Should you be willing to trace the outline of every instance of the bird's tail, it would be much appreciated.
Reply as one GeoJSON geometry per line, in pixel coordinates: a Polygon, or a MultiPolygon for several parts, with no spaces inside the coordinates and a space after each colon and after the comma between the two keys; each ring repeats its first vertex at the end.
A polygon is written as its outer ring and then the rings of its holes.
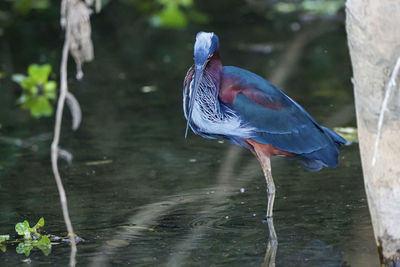
{"type": "Polygon", "coordinates": [[[325,127],[321,126],[321,127],[325,133],[327,135],[333,140],[338,147],[345,145],[349,145],[352,143],[350,142],[349,142],[335,132],[325,127]]]}
{"type": "Polygon", "coordinates": [[[311,153],[301,155],[299,158],[304,167],[311,171],[319,171],[324,166],[332,168],[336,167],[338,163],[338,156],[339,152],[338,150],[341,146],[351,144],[349,142],[333,131],[327,128],[320,126],[324,132],[333,142],[333,144],[327,146],[322,149],[315,151],[311,153]]]}

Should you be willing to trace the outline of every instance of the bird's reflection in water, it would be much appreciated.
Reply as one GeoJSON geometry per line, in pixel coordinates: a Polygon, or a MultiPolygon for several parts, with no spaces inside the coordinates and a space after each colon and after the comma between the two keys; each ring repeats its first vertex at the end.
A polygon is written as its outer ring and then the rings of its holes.
{"type": "Polygon", "coordinates": [[[265,222],[267,223],[269,232],[269,236],[263,264],[262,263],[262,267],[270,267],[275,266],[276,256],[278,245],[278,241],[274,226],[273,219],[272,217],[268,217],[270,218],[266,218],[265,222]]]}

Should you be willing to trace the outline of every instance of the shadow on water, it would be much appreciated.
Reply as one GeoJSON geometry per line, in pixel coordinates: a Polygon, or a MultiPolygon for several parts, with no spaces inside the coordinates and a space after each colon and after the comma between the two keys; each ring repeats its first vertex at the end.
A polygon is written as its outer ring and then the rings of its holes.
{"type": "MultiPolygon", "coordinates": [[[[190,134],[187,140],[183,139],[185,124],[181,108],[181,89],[183,77],[192,60],[193,37],[200,28],[177,32],[150,28],[142,21],[132,22],[132,10],[113,2],[96,18],[93,25],[96,60],[85,67],[85,79],[80,83],[71,80],[71,87],[83,108],[83,123],[78,133],[71,133],[64,125],[61,144],[75,155],[73,165],[60,164],[69,200],[70,211],[75,231],[88,241],[78,245],[77,263],[86,266],[137,265],[188,266],[220,265],[239,266],[258,266],[263,265],[268,243],[268,227],[264,220],[267,201],[264,178],[258,162],[250,152],[226,143],[204,139],[190,134]]],[[[274,211],[274,221],[279,243],[276,259],[276,266],[377,266],[378,262],[364,191],[357,143],[342,150],[339,168],[313,173],[303,170],[297,163],[279,158],[272,159],[272,170],[277,189],[274,211]]],[[[355,121],[344,26],[341,22],[308,22],[298,31],[285,26],[298,21],[276,23],[261,16],[238,12],[231,14],[238,19],[218,18],[203,29],[216,31],[221,38],[222,60],[227,65],[236,65],[268,77],[302,105],[319,121],[328,127],[355,125],[355,121]],[[261,51],[250,47],[270,47],[261,51]]],[[[64,226],[49,161],[50,140],[41,135],[52,131],[52,120],[34,120],[14,106],[18,88],[6,79],[0,79],[0,85],[4,92],[0,101],[0,137],[4,138],[0,147],[0,234],[12,232],[15,223],[24,219],[35,221],[42,216],[46,219],[46,232],[64,235],[64,226]],[[25,145],[17,146],[13,138],[23,139],[25,145]]],[[[6,36],[1,40],[0,58],[9,72],[24,72],[28,63],[40,60],[35,49],[19,52],[23,46],[20,37],[6,36]]],[[[40,251],[33,251],[30,257],[33,265],[64,265],[68,263],[69,246],[56,244],[48,257],[43,256],[40,251]]],[[[15,248],[9,247],[6,253],[0,252],[1,265],[24,265],[25,256],[16,254],[15,248]]],[[[59,46],[58,39],[42,57],[55,62],[59,46]]],[[[48,42],[37,40],[36,45],[49,46],[48,42]]],[[[205,12],[215,12],[204,3],[205,12]]],[[[65,126],[70,124],[66,114],[65,126]]]]}

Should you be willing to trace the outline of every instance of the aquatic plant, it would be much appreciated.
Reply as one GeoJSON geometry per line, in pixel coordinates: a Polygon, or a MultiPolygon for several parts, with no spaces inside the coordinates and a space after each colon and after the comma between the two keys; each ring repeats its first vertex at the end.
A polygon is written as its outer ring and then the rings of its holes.
{"type": "Polygon", "coordinates": [[[25,220],[16,224],[15,226],[15,230],[18,235],[23,237],[15,240],[10,240],[10,235],[0,235],[0,250],[6,253],[7,244],[14,244],[18,243],[18,246],[16,248],[16,252],[19,254],[24,254],[29,257],[31,250],[38,249],[42,251],[45,256],[49,255],[51,251],[51,246],[52,246],[50,238],[46,235],[41,233],[39,230],[44,226],[45,222],[43,217],[32,227],[30,227],[29,222],[25,220]]]}
{"type": "Polygon", "coordinates": [[[22,108],[25,109],[30,110],[32,117],[39,118],[43,116],[51,116],[53,113],[53,109],[50,101],[56,99],[56,92],[57,84],[55,81],[49,80],[49,75],[51,74],[52,68],[50,64],[39,65],[35,64],[31,64],[28,68],[28,77],[23,74],[16,74],[12,75],[12,80],[17,83],[22,87],[22,93],[18,101],[22,108]]]}
{"type": "MultiPolygon", "coordinates": [[[[4,235],[0,235],[0,250],[5,253],[7,249],[7,245],[13,245],[18,244],[15,251],[19,254],[25,254],[25,256],[29,256],[32,250],[41,250],[45,256],[50,254],[53,245],[59,244],[61,242],[66,243],[70,243],[71,236],[68,234],[66,237],[60,237],[55,235],[42,233],[41,230],[45,225],[45,221],[43,217],[31,228],[27,220],[20,222],[15,225],[15,230],[18,236],[21,237],[11,240],[9,234],[4,235]]],[[[72,236],[72,237],[75,242],[83,242],[83,239],[75,235],[72,236]]]]}

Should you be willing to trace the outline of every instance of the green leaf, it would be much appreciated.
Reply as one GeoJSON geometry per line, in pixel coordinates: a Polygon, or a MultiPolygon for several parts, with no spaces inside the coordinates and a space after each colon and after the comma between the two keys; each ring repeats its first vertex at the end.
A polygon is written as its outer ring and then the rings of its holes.
{"type": "Polygon", "coordinates": [[[53,109],[49,102],[47,98],[43,97],[39,97],[41,98],[36,99],[30,108],[31,113],[33,117],[38,118],[42,116],[51,116],[53,112],[53,109]]]}
{"type": "Polygon", "coordinates": [[[52,92],[45,92],[45,97],[49,99],[55,99],[57,95],[55,91],[50,91],[52,92]]]}
{"type": "Polygon", "coordinates": [[[35,103],[35,99],[32,97],[25,95],[26,96],[24,99],[20,99],[25,101],[21,103],[21,107],[24,109],[31,109],[31,108],[34,104],[35,103]]]}
{"type": "Polygon", "coordinates": [[[179,8],[178,6],[174,4],[170,4],[170,5],[165,6],[158,14],[152,18],[152,21],[153,25],[158,26],[162,26],[168,28],[174,28],[181,29],[187,26],[187,20],[184,14],[179,8]]]}
{"type": "Polygon", "coordinates": [[[43,217],[41,217],[38,222],[32,229],[34,232],[37,232],[38,229],[44,226],[45,222],[43,217]]]}
{"type": "Polygon", "coordinates": [[[49,81],[44,84],[44,88],[45,92],[51,92],[56,90],[57,84],[55,81],[49,81]]]}
{"type": "Polygon", "coordinates": [[[38,222],[35,226],[36,229],[44,226],[45,225],[45,221],[43,217],[41,217],[38,222]]]}
{"type": "Polygon", "coordinates": [[[0,249],[2,252],[6,252],[6,245],[0,244],[0,249]]]}
{"type": "Polygon", "coordinates": [[[39,241],[38,240],[36,245],[39,247],[40,246],[47,246],[51,245],[51,241],[48,237],[47,235],[43,235],[39,241]]]}
{"type": "Polygon", "coordinates": [[[31,64],[28,68],[28,73],[36,83],[40,83],[45,84],[43,83],[47,82],[48,77],[51,72],[51,65],[47,64],[41,65],[42,66],[35,64],[31,64]]]}
{"type": "Polygon", "coordinates": [[[31,91],[32,86],[33,87],[36,87],[36,83],[33,78],[30,77],[26,77],[21,83],[22,88],[26,90],[31,91]]]}
{"type": "Polygon", "coordinates": [[[17,223],[15,227],[15,231],[19,234],[17,235],[24,235],[24,234],[27,229],[28,227],[29,229],[29,223],[27,228],[26,226],[25,228],[25,222],[28,222],[26,221],[25,221],[21,223],[17,223]]]}
{"type": "Polygon", "coordinates": [[[28,90],[31,95],[36,96],[38,94],[39,90],[37,86],[35,85],[36,86],[31,86],[28,90]]]}
{"type": "Polygon", "coordinates": [[[47,64],[41,65],[35,64],[31,64],[28,68],[28,72],[29,76],[25,76],[21,74],[17,74],[13,75],[13,80],[19,83],[23,89],[21,97],[18,99],[17,103],[19,103],[23,109],[29,109],[33,117],[38,118],[44,116],[51,116],[53,113],[53,109],[49,101],[52,99],[56,99],[57,93],[56,89],[57,87],[57,83],[48,79],[52,69],[51,65],[47,64]]]}
{"type": "Polygon", "coordinates": [[[51,116],[53,112],[53,108],[52,107],[46,98],[42,97],[43,98],[32,100],[34,101],[29,102],[30,106],[26,109],[29,109],[31,114],[34,118],[47,117],[51,116]]]}
{"type": "Polygon", "coordinates": [[[20,84],[26,79],[26,76],[22,74],[13,74],[11,78],[12,80],[13,81],[20,84]]]}
{"type": "Polygon", "coordinates": [[[24,220],[23,224],[26,230],[29,230],[30,228],[29,222],[26,220],[24,220]]]}
{"type": "Polygon", "coordinates": [[[34,246],[38,248],[42,251],[44,255],[48,256],[51,252],[51,242],[47,235],[43,235],[40,239],[40,240],[34,242],[34,246]]]}
{"type": "Polygon", "coordinates": [[[33,245],[29,242],[23,242],[19,243],[16,249],[16,252],[19,254],[24,254],[28,257],[30,255],[30,251],[33,249],[33,245]]]}
{"type": "Polygon", "coordinates": [[[9,240],[10,236],[8,235],[0,235],[0,244],[8,240],[9,240]]]}
{"type": "Polygon", "coordinates": [[[30,233],[32,230],[29,225],[28,221],[25,220],[25,221],[21,223],[17,223],[15,227],[16,232],[20,235],[24,236],[24,239],[31,239],[31,237],[30,233]]]}
{"type": "Polygon", "coordinates": [[[44,90],[45,96],[49,99],[55,99],[56,97],[56,91],[57,83],[54,81],[48,81],[48,82],[44,84],[44,90]]]}

